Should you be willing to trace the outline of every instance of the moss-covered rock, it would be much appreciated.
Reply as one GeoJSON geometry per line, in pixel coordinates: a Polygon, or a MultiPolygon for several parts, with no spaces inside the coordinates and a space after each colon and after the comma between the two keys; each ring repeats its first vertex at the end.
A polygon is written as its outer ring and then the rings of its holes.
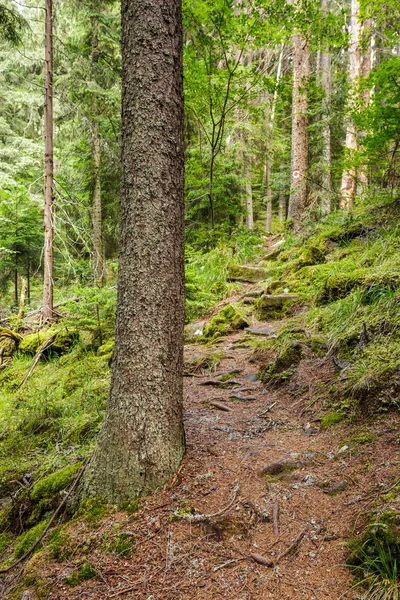
{"type": "Polygon", "coordinates": [[[114,346],[114,340],[109,340],[106,342],[97,349],[97,355],[101,356],[105,356],[110,354],[113,352],[114,346]]]}
{"type": "Polygon", "coordinates": [[[12,356],[18,347],[22,339],[22,336],[10,329],[4,328],[0,328],[0,364],[2,359],[8,357],[12,356]]]}
{"type": "Polygon", "coordinates": [[[368,296],[381,290],[387,289],[396,290],[400,285],[400,271],[389,271],[372,273],[364,269],[357,269],[349,273],[342,273],[329,277],[322,285],[319,293],[317,297],[317,303],[322,304],[346,297],[354,288],[360,288],[363,292],[365,296],[365,300],[368,301],[368,296]]]}
{"type": "Polygon", "coordinates": [[[228,304],[218,312],[204,328],[203,334],[202,338],[206,340],[219,338],[232,332],[243,329],[249,325],[249,322],[243,310],[235,304],[228,304]]]}
{"type": "Polygon", "coordinates": [[[76,464],[69,465],[63,469],[52,474],[36,483],[32,489],[30,496],[32,500],[37,501],[44,499],[49,499],[60,493],[64,489],[68,487],[72,479],[81,467],[83,463],[74,463],[76,464]]]}
{"type": "Polygon", "coordinates": [[[303,356],[303,348],[301,342],[297,340],[289,340],[291,339],[285,341],[278,355],[275,360],[267,364],[261,373],[261,380],[274,385],[290,380],[303,356]]]}
{"type": "Polygon", "coordinates": [[[288,266],[288,271],[295,271],[299,270],[304,267],[309,266],[317,265],[325,262],[325,257],[327,250],[325,245],[321,243],[310,243],[304,247],[300,254],[298,258],[292,261],[288,266]]]}
{"type": "Polygon", "coordinates": [[[186,344],[195,343],[203,333],[204,327],[207,321],[197,321],[199,322],[190,323],[185,326],[184,331],[184,340],[186,344]]]}
{"type": "Polygon", "coordinates": [[[19,345],[19,350],[22,354],[35,355],[44,342],[45,342],[51,337],[55,335],[55,338],[53,342],[46,352],[46,354],[54,354],[61,355],[67,353],[71,348],[79,339],[79,333],[74,330],[61,329],[61,330],[48,329],[46,330],[41,330],[35,333],[25,335],[19,345]]]}
{"type": "Polygon", "coordinates": [[[267,272],[262,268],[244,265],[229,265],[227,272],[227,279],[231,281],[247,282],[252,283],[256,283],[265,280],[267,276],[267,272]]]}
{"type": "Polygon", "coordinates": [[[295,294],[288,294],[285,293],[281,294],[264,294],[258,301],[256,305],[256,315],[259,320],[266,320],[278,318],[283,316],[291,306],[300,301],[301,297],[295,294]]]}

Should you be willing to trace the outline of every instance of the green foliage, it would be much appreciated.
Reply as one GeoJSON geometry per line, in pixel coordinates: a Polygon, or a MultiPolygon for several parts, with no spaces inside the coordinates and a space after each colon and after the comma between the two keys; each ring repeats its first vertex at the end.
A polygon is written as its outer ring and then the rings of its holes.
{"type": "Polygon", "coordinates": [[[81,502],[79,509],[76,514],[77,517],[82,516],[87,523],[92,526],[96,526],[101,520],[104,516],[110,512],[111,508],[107,503],[104,498],[98,497],[93,498],[89,498],[81,502]]]}
{"type": "Polygon", "coordinates": [[[96,572],[93,566],[89,563],[85,563],[80,567],[78,571],[74,572],[73,574],[66,578],[65,577],[65,582],[72,587],[78,586],[85,581],[87,581],[96,577],[96,572]]]}
{"type": "MultiPolygon", "coordinates": [[[[24,555],[27,550],[35,543],[37,539],[44,531],[49,520],[45,520],[35,526],[27,531],[20,535],[16,541],[15,546],[14,555],[16,559],[17,559],[24,555]]],[[[36,551],[43,547],[41,543],[36,547],[36,551]]]]}
{"type": "Polygon", "coordinates": [[[354,587],[368,588],[363,596],[364,600],[398,600],[400,589],[398,569],[398,563],[400,555],[399,518],[396,512],[386,512],[381,515],[378,521],[368,524],[361,536],[350,541],[348,545],[350,553],[347,562],[358,581],[354,587]]]}

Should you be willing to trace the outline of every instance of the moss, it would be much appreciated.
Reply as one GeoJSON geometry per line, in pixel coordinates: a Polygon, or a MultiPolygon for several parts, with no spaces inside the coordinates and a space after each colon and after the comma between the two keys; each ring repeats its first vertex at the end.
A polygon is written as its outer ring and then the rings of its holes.
{"type": "Polygon", "coordinates": [[[49,499],[60,493],[64,489],[68,487],[74,476],[82,466],[82,463],[75,463],[59,471],[58,471],[39,481],[35,484],[31,492],[30,496],[32,500],[38,501],[42,499],[49,499]]]}
{"type": "Polygon", "coordinates": [[[125,501],[119,504],[118,506],[118,510],[123,511],[130,515],[134,515],[136,513],[140,510],[141,504],[140,499],[136,499],[138,500],[131,500],[125,501]]]}
{"type": "Polygon", "coordinates": [[[338,423],[342,421],[345,417],[346,416],[342,413],[338,412],[331,412],[327,414],[321,419],[321,427],[325,429],[338,423]]]}
{"type": "Polygon", "coordinates": [[[300,296],[293,294],[288,294],[284,293],[282,294],[277,294],[273,295],[265,294],[260,298],[256,304],[256,317],[262,321],[281,318],[285,315],[292,306],[301,300],[300,296]]]}
{"type": "MultiPolygon", "coordinates": [[[[43,532],[47,525],[48,520],[44,520],[18,537],[15,546],[14,555],[16,559],[17,559],[24,555],[27,550],[34,544],[36,540],[43,532]]],[[[35,550],[36,551],[42,548],[42,544],[40,543],[35,550]]]]}
{"type": "Polygon", "coordinates": [[[243,329],[249,325],[249,322],[244,311],[235,304],[228,304],[218,312],[204,328],[203,334],[202,338],[206,340],[219,338],[232,332],[243,329]]]}
{"type": "Polygon", "coordinates": [[[326,246],[322,243],[317,242],[313,241],[308,243],[301,252],[298,258],[289,263],[287,267],[289,271],[296,271],[304,267],[316,265],[320,264],[325,262],[325,256],[327,252],[326,246]]]}
{"type": "Polygon", "coordinates": [[[227,279],[234,281],[239,281],[255,283],[265,280],[267,275],[266,271],[264,269],[260,268],[243,265],[229,265],[227,271],[227,279]]]}
{"type": "Polygon", "coordinates": [[[303,351],[302,344],[297,340],[289,340],[291,339],[285,341],[277,357],[265,367],[261,374],[261,380],[276,385],[290,380],[303,356],[303,351]]]}
{"type": "Polygon", "coordinates": [[[82,516],[87,523],[93,526],[97,525],[105,515],[111,511],[111,508],[104,498],[98,497],[90,498],[82,501],[78,510],[75,516],[82,516]]]}
{"type": "Polygon", "coordinates": [[[48,549],[49,549],[51,558],[55,560],[60,561],[68,559],[71,553],[71,538],[69,534],[65,532],[63,527],[59,527],[53,531],[49,539],[48,549]]]}
{"type": "Polygon", "coordinates": [[[79,333],[74,330],[60,329],[62,330],[47,329],[31,334],[25,335],[19,345],[19,350],[22,354],[35,355],[43,343],[48,340],[51,336],[56,335],[55,340],[46,352],[46,354],[52,354],[61,355],[68,352],[79,339],[79,333]]]}
{"type": "Polygon", "coordinates": [[[400,285],[400,271],[385,271],[372,274],[367,269],[357,269],[352,272],[337,274],[330,277],[323,283],[317,298],[317,303],[324,303],[333,301],[347,296],[356,286],[362,290],[364,297],[364,302],[368,302],[368,299],[373,295],[386,290],[396,290],[400,285]]]}
{"type": "Polygon", "coordinates": [[[97,354],[100,356],[104,356],[108,355],[112,353],[114,348],[114,340],[109,340],[106,342],[97,349],[97,354]]]}
{"type": "Polygon", "coordinates": [[[387,561],[387,565],[389,569],[399,563],[400,557],[400,517],[398,513],[393,511],[386,511],[378,517],[374,516],[367,525],[361,535],[348,541],[349,555],[346,562],[351,567],[356,567],[355,574],[363,578],[365,570],[370,571],[382,572],[382,561],[387,561]]]}
{"type": "Polygon", "coordinates": [[[96,577],[96,572],[93,567],[90,563],[86,563],[81,566],[77,572],[75,572],[70,576],[65,579],[65,582],[72,587],[78,586],[85,581],[87,581],[96,577]]]}
{"type": "Polygon", "coordinates": [[[191,507],[187,505],[183,505],[185,506],[180,507],[173,512],[175,513],[170,514],[169,519],[171,522],[179,520],[187,515],[192,515],[193,511],[191,507]]]}
{"type": "Polygon", "coordinates": [[[135,536],[130,533],[126,533],[122,532],[116,537],[114,541],[109,547],[110,550],[115,552],[120,555],[129,558],[133,554],[135,546],[135,536]]]}

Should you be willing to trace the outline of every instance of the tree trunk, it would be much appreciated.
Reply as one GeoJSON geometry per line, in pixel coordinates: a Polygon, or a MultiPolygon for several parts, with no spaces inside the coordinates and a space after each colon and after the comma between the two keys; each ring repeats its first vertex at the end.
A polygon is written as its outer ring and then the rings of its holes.
{"type": "MultiPolygon", "coordinates": [[[[360,66],[361,75],[364,80],[369,77],[372,68],[374,41],[374,37],[372,31],[372,25],[373,27],[372,19],[366,19],[363,24],[363,37],[366,37],[368,42],[366,52],[363,53],[360,66]]],[[[367,168],[365,164],[362,164],[359,169],[358,176],[358,180],[361,190],[366,190],[368,186],[368,179],[367,168]]],[[[365,106],[369,105],[371,98],[371,88],[365,87],[362,92],[362,96],[365,106]]],[[[360,136],[366,135],[364,131],[360,136]]]]}
{"type": "Polygon", "coordinates": [[[308,118],[307,111],[308,107],[307,86],[310,73],[310,59],[308,43],[304,35],[298,33],[293,36],[293,88],[292,111],[292,172],[297,171],[300,173],[300,178],[294,178],[292,174],[291,186],[288,210],[288,217],[292,222],[295,230],[299,228],[303,217],[307,202],[307,190],[308,152],[308,118]]]}
{"type": "MultiPolygon", "coordinates": [[[[325,189],[322,197],[321,206],[321,210],[322,214],[327,214],[331,212],[331,204],[332,178],[331,167],[332,157],[331,134],[330,122],[329,117],[332,91],[331,74],[331,57],[328,49],[324,49],[320,54],[320,80],[322,89],[324,93],[323,128],[322,130],[323,142],[322,161],[323,165],[322,180],[322,184],[325,189]]],[[[327,16],[329,8],[329,0],[321,0],[321,7],[324,18],[327,16]]]]}
{"type": "Polygon", "coordinates": [[[181,0],[122,0],[122,51],[123,61],[121,223],[116,335],[112,369],[112,378],[105,419],[94,454],[86,472],[83,491],[86,496],[101,496],[113,503],[138,496],[164,484],[176,470],[184,454],[185,447],[182,415],[184,295],[183,250],[184,167],[181,0]]]}
{"type": "Polygon", "coordinates": [[[253,229],[254,227],[253,206],[252,187],[252,179],[251,162],[249,158],[245,156],[244,161],[244,169],[245,187],[246,209],[246,227],[249,229],[253,229]]]}
{"type": "MultiPolygon", "coordinates": [[[[341,185],[341,196],[340,207],[350,211],[353,205],[356,192],[356,170],[352,160],[358,148],[356,127],[354,122],[349,114],[346,135],[345,148],[347,156],[348,164],[343,171],[341,185]]],[[[354,91],[356,83],[360,75],[360,43],[361,25],[358,19],[359,15],[359,4],[358,0],[351,0],[351,33],[349,55],[349,66],[350,98],[354,91]]]]}
{"type": "Polygon", "coordinates": [[[286,221],[287,215],[287,203],[285,194],[283,191],[280,193],[279,200],[279,222],[282,223],[286,221]]]}
{"type": "Polygon", "coordinates": [[[101,193],[101,182],[100,177],[101,155],[100,138],[97,124],[96,122],[92,136],[92,149],[93,171],[93,185],[92,208],[93,253],[94,255],[94,276],[95,284],[101,287],[104,285],[106,275],[103,249],[102,232],[102,216],[101,193]]]}
{"type": "Polygon", "coordinates": [[[53,219],[53,51],[52,12],[52,0],[46,0],[45,7],[45,90],[44,113],[45,154],[44,191],[44,249],[43,253],[44,267],[44,282],[43,299],[42,318],[44,322],[50,322],[53,318],[53,244],[54,240],[53,219]]]}

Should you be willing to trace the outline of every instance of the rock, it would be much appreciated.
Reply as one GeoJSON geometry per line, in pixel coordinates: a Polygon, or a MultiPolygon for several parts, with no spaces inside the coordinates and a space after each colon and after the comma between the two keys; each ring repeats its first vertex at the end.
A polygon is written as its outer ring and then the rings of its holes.
{"type": "Polygon", "coordinates": [[[206,339],[215,339],[236,331],[243,329],[249,325],[246,315],[243,310],[235,304],[228,304],[217,313],[204,328],[202,337],[206,339]]]}
{"type": "Polygon", "coordinates": [[[271,318],[276,318],[283,315],[290,306],[291,306],[302,299],[299,295],[286,293],[280,294],[265,294],[261,296],[256,305],[257,311],[257,317],[261,320],[267,320],[271,318]]]}
{"type": "Polygon", "coordinates": [[[254,283],[262,281],[266,279],[267,275],[266,271],[262,268],[258,267],[243,265],[229,265],[227,272],[227,279],[230,281],[237,281],[247,283],[254,283]]]}
{"type": "Polygon", "coordinates": [[[260,475],[277,475],[284,472],[289,472],[301,468],[309,463],[309,461],[296,459],[285,459],[274,461],[263,467],[259,472],[260,475]]]}
{"type": "Polygon", "coordinates": [[[272,385],[276,385],[287,382],[293,375],[297,366],[301,361],[303,354],[303,348],[301,342],[297,340],[287,340],[284,344],[279,354],[276,359],[265,366],[261,376],[261,381],[270,383],[272,385]]]}
{"type": "Polygon", "coordinates": [[[248,333],[258,336],[269,336],[275,333],[276,332],[276,328],[275,327],[271,325],[263,327],[248,327],[244,330],[248,333]]]}
{"type": "Polygon", "coordinates": [[[349,446],[347,445],[343,445],[339,450],[337,454],[338,458],[339,457],[343,456],[347,454],[349,450],[349,446]]]}
{"type": "Polygon", "coordinates": [[[203,335],[203,332],[206,321],[197,321],[199,322],[190,323],[184,327],[184,339],[185,343],[191,343],[196,342],[199,336],[203,335]]]}
{"type": "Polygon", "coordinates": [[[31,600],[33,596],[32,597],[32,592],[30,590],[25,590],[22,594],[21,596],[21,600],[31,600]]]}
{"type": "Polygon", "coordinates": [[[348,481],[346,480],[339,480],[341,481],[335,483],[329,487],[323,490],[323,492],[329,495],[333,496],[340,492],[345,490],[348,486],[348,481]]]}
{"type": "Polygon", "coordinates": [[[253,372],[255,373],[250,373],[244,376],[243,378],[247,381],[251,382],[255,382],[258,380],[258,376],[257,372],[253,372]]]}
{"type": "Polygon", "coordinates": [[[242,299],[242,303],[246,305],[248,305],[253,304],[256,300],[256,298],[247,296],[246,296],[242,299]]]}
{"type": "Polygon", "coordinates": [[[243,394],[237,393],[233,393],[229,395],[229,397],[230,399],[237,400],[244,402],[254,401],[258,399],[256,397],[248,396],[244,396],[243,394]]]}

